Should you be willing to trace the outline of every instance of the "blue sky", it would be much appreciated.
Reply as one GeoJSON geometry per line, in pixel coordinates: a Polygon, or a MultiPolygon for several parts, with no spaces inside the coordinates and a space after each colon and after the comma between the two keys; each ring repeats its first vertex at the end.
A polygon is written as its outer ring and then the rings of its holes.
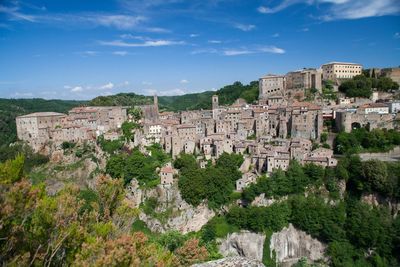
{"type": "Polygon", "coordinates": [[[317,67],[329,61],[345,61],[361,63],[366,67],[400,66],[400,0],[203,0],[148,0],[144,1],[130,0],[112,0],[92,1],[86,0],[16,1],[0,0],[0,98],[31,98],[90,99],[96,96],[127,92],[146,94],[172,95],[218,89],[235,81],[247,83],[267,73],[281,74],[304,67],[317,67]]]}

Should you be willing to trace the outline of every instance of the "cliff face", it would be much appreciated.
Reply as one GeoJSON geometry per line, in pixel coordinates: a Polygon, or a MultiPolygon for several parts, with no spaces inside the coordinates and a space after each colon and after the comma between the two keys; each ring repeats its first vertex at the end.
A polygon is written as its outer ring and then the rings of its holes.
{"type": "Polygon", "coordinates": [[[229,256],[238,256],[245,257],[249,259],[255,259],[262,262],[263,252],[263,248],[265,240],[265,235],[261,234],[254,233],[246,231],[242,231],[239,233],[235,233],[228,235],[226,239],[222,240],[222,241],[219,247],[219,250],[222,255],[226,257],[229,256]]]}
{"type": "Polygon", "coordinates": [[[326,261],[324,254],[326,250],[326,245],[313,238],[309,235],[302,231],[295,229],[291,223],[289,226],[284,228],[279,232],[275,233],[271,236],[270,245],[270,252],[274,251],[277,263],[284,267],[291,266],[303,257],[307,258],[308,260],[313,261],[321,260],[326,261]]]}
{"type": "Polygon", "coordinates": [[[361,197],[361,201],[375,207],[377,207],[381,205],[383,206],[387,206],[394,217],[398,216],[398,215],[400,211],[400,202],[394,199],[389,198],[380,196],[378,193],[363,193],[361,197]]]}
{"type": "Polygon", "coordinates": [[[153,214],[147,214],[141,211],[139,218],[153,231],[162,233],[169,230],[177,230],[184,234],[193,231],[199,231],[211,218],[215,216],[215,212],[209,209],[206,204],[202,204],[196,207],[190,205],[182,199],[177,185],[167,186],[159,185],[151,190],[145,190],[140,188],[136,180],[132,180],[131,184],[128,188],[128,193],[127,197],[131,200],[134,206],[138,207],[148,199],[151,198],[157,199],[157,206],[153,214]]]}
{"type": "Polygon", "coordinates": [[[229,258],[225,258],[213,261],[192,265],[192,267],[264,267],[264,264],[256,260],[242,257],[227,257],[229,258]]]}

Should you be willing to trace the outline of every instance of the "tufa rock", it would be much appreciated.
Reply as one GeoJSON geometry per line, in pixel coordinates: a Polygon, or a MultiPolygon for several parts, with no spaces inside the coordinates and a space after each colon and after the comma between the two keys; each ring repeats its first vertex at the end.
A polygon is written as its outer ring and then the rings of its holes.
{"type": "Polygon", "coordinates": [[[313,262],[319,260],[326,261],[327,259],[324,255],[326,249],[326,245],[317,240],[313,238],[305,232],[295,229],[291,223],[289,226],[284,228],[279,232],[273,233],[270,240],[270,244],[271,258],[274,256],[272,254],[275,250],[276,261],[279,265],[284,267],[291,266],[296,263],[302,258],[304,257],[313,262]]]}
{"type": "Polygon", "coordinates": [[[219,247],[219,250],[222,255],[226,257],[231,256],[238,256],[245,257],[251,259],[255,259],[262,262],[263,252],[263,248],[265,239],[265,235],[261,234],[254,233],[247,231],[242,231],[238,233],[229,234],[226,239],[222,240],[222,241],[219,247]]]}
{"type": "Polygon", "coordinates": [[[213,261],[197,264],[192,265],[192,267],[265,267],[265,265],[260,262],[256,260],[237,256],[235,257],[229,257],[213,261]]]}

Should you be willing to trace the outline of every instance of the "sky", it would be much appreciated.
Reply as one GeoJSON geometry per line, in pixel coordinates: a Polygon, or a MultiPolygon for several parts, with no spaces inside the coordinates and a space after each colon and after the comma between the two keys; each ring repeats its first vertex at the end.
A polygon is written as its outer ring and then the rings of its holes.
{"type": "Polygon", "coordinates": [[[0,98],[91,99],[96,96],[128,92],[149,95],[173,95],[214,90],[237,81],[246,84],[268,73],[281,74],[306,67],[317,68],[330,61],[360,62],[365,68],[400,66],[400,0],[186,0],[47,0],[0,0],[0,98]]]}

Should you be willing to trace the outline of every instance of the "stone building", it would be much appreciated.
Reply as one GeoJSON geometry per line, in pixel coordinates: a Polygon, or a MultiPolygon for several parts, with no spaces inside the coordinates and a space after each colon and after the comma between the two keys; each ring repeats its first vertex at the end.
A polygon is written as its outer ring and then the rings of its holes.
{"type": "Polygon", "coordinates": [[[174,173],[175,173],[173,168],[169,165],[168,165],[166,166],[165,166],[160,169],[160,173],[161,185],[172,185],[173,183],[174,173]]]}
{"type": "Polygon", "coordinates": [[[141,109],[143,116],[143,121],[147,123],[156,122],[158,122],[159,118],[158,101],[158,99],[157,95],[154,95],[153,100],[153,104],[143,105],[137,107],[141,109]]]}
{"type": "Polygon", "coordinates": [[[362,65],[360,64],[355,63],[337,62],[331,62],[323,65],[322,66],[322,76],[323,80],[331,80],[337,82],[339,78],[340,79],[349,79],[362,74],[362,65]]]}
{"type": "Polygon", "coordinates": [[[323,90],[322,89],[322,69],[317,69],[306,68],[304,69],[287,73],[286,76],[286,87],[287,93],[294,95],[298,91],[304,91],[304,89],[309,89],[313,88],[319,91],[323,90]]]}
{"type": "Polygon", "coordinates": [[[387,104],[383,103],[369,103],[359,106],[360,113],[369,114],[373,113],[378,114],[388,114],[389,112],[389,107],[387,104]]]}
{"type": "Polygon", "coordinates": [[[123,122],[127,120],[127,107],[116,106],[114,107],[79,107],[71,109],[68,115],[60,113],[50,112],[41,112],[24,115],[16,118],[17,134],[19,139],[27,142],[32,147],[34,151],[40,151],[44,146],[50,142],[55,142],[60,143],[65,141],[74,142],[79,142],[87,140],[92,140],[102,134],[119,129],[123,122]]]}
{"type": "Polygon", "coordinates": [[[284,96],[285,94],[285,90],[286,84],[285,86],[286,79],[285,81],[285,77],[286,76],[269,74],[264,76],[259,79],[259,99],[262,100],[266,100],[271,96],[284,96]]]}
{"type": "Polygon", "coordinates": [[[336,130],[339,131],[351,132],[351,130],[362,127],[365,127],[370,130],[372,129],[379,128],[394,129],[395,114],[380,114],[377,112],[371,112],[365,113],[365,109],[345,109],[336,111],[336,116],[335,120],[336,130]]]}
{"type": "Polygon", "coordinates": [[[296,102],[291,105],[291,112],[289,122],[289,133],[292,138],[299,137],[309,139],[319,139],[323,129],[323,116],[321,107],[317,105],[307,102],[296,102]]]}
{"type": "Polygon", "coordinates": [[[19,140],[25,141],[36,151],[40,150],[40,148],[53,138],[50,131],[61,128],[61,121],[66,115],[61,113],[51,112],[38,112],[16,117],[16,121],[17,135],[19,140]]]}

